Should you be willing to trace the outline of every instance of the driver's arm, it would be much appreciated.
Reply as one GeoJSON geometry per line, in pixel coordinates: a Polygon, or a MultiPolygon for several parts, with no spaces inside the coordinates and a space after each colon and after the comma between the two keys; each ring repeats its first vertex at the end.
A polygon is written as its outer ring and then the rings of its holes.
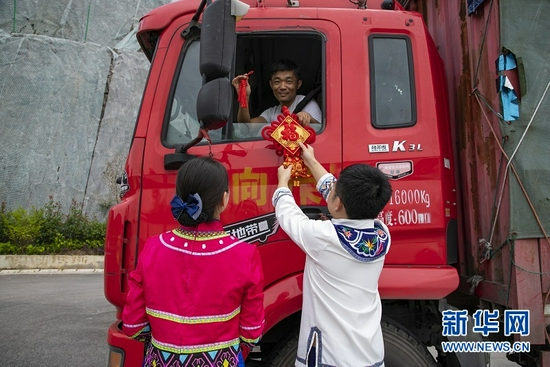
{"type": "Polygon", "coordinates": [[[267,122],[265,118],[261,116],[256,117],[254,118],[250,118],[250,114],[248,106],[244,108],[239,106],[238,112],[237,115],[237,122],[240,123],[246,123],[250,122],[255,123],[265,123],[267,122]]]}
{"type": "MultiPolygon", "coordinates": [[[[248,107],[241,107],[239,103],[239,107],[237,115],[237,123],[250,123],[248,122],[256,123],[265,123],[267,122],[264,117],[259,116],[251,119],[249,108],[248,107]]],[[[249,99],[251,92],[251,88],[248,82],[249,78],[248,74],[242,74],[244,75],[239,75],[232,79],[232,83],[238,95],[239,93],[240,85],[241,81],[246,80],[246,94],[247,106],[249,105],[249,99]]]]}

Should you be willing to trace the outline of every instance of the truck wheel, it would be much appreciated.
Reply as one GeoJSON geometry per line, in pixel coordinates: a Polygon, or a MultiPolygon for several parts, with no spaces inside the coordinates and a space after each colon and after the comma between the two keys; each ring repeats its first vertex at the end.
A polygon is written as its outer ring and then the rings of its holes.
{"type": "MultiPolygon", "coordinates": [[[[385,352],[384,367],[436,367],[440,366],[435,360],[425,346],[411,333],[401,325],[391,320],[383,318],[381,323],[384,340],[385,352]]],[[[265,365],[267,367],[294,367],[297,353],[299,331],[297,330],[289,334],[285,340],[279,343],[271,353],[265,365]]]]}
{"type": "Polygon", "coordinates": [[[272,350],[266,362],[265,367],[294,367],[296,359],[298,345],[299,329],[292,332],[272,350]]]}
{"type": "Polygon", "coordinates": [[[384,361],[385,367],[435,367],[439,366],[428,350],[417,337],[401,325],[389,319],[383,318],[381,324],[383,333],[385,352],[385,357],[384,361]]]}

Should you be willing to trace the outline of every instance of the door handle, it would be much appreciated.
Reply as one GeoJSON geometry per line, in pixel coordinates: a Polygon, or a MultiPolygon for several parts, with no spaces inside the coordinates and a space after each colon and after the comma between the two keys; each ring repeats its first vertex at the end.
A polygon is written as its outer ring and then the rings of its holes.
{"type": "Polygon", "coordinates": [[[197,157],[197,156],[185,153],[181,153],[175,152],[177,153],[173,153],[165,154],[164,159],[164,166],[165,170],[178,170],[182,165],[188,161],[197,157]]]}

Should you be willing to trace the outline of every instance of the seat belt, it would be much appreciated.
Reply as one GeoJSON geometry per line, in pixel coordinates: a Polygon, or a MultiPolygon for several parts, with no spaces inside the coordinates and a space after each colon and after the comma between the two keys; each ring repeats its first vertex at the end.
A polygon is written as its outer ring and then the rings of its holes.
{"type": "Polygon", "coordinates": [[[296,114],[297,113],[301,111],[309,101],[313,99],[321,90],[321,85],[320,85],[309,92],[298,104],[292,113],[296,114]]]}

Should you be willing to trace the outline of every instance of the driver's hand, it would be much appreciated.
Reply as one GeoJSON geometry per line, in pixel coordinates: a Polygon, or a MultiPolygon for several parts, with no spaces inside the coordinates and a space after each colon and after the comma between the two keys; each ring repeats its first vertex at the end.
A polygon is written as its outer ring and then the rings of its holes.
{"type": "Polygon", "coordinates": [[[246,93],[247,97],[249,97],[251,93],[251,88],[248,82],[248,80],[249,78],[247,74],[242,74],[244,75],[239,75],[234,78],[233,77],[232,83],[238,95],[239,92],[240,84],[242,80],[246,80],[246,93]]]}
{"type": "Polygon", "coordinates": [[[296,114],[297,118],[298,118],[299,122],[302,126],[308,126],[311,124],[312,120],[312,118],[310,114],[306,112],[301,111],[296,114]]]}

